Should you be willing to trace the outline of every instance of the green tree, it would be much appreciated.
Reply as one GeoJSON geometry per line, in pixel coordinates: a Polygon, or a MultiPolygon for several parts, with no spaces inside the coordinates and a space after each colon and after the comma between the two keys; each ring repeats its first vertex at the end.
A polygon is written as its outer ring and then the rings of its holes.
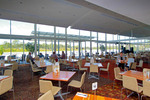
{"type": "Polygon", "coordinates": [[[32,53],[34,52],[35,48],[34,43],[27,42],[29,43],[25,44],[25,46],[26,50],[32,53]]]}
{"type": "Polygon", "coordinates": [[[2,55],[4,51],[3,46],[4,45],[0,45],[0,55],[2,55]]]}

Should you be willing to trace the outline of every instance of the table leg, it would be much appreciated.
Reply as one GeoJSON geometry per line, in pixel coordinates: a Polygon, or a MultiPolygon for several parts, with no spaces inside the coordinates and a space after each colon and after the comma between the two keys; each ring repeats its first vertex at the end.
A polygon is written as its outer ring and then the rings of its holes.
{"type": "MultiPolygon", "coordinates": [[[[71,92],[68,92],[62,93],[61,90],[57,93],[59,94],[54,97],[56,97],[60,96],[61,99],[64,100],[64,98],[62,96],[70,93],[71,92]]],[[[58,84],[60,88],[61,86],[61,81],[58,81],[58,84]]]]}

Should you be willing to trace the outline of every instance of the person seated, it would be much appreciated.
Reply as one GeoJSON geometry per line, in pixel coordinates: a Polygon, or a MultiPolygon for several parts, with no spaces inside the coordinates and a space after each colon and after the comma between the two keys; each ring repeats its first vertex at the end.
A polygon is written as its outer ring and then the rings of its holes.
{"type": "Polygon", "coordinates": [[[122,52],[120,52],[120,56],[119,54],[117,58],[118,62],[117,60],[118,64],[119,62],[118,67],[120,67],[122,69],[124,69],[124,67],[126,63],[125,57],[124,57],[122,52]]]}
{"type": "Polygon", "coordinates": [[[44,58],[44,56],[41,52],[39,55],[39,58],[44,58]]]}
{"type": "Polygon", "coordinates": [[[62,51],[62,54],[60,58],[63,59],[67,58],[66,57],[64,51],[62,51]]]}
{"type": "Polygon", "coordinates": [[[76,59],[75,56],[74,52],[72,58],[72,59],[76,59]]]}
{"type": "Polygon", "coordinates": [[[31,52],[29,52],[29,54],[27,56],[27,61],[28,63],[30,59],[33,64],[34,62],[33,63],[34,58],[31,56],[31,52]]]}
{"type": "Polygon", "coordinates": [[[134,61],[134,59],[132,55],[128,55],[127,58],[126,62],[127,60],[127,65],[125,66],[125,70],[129,70],[130,68],[129,69],[130,63],[133,63],[134,61]]]}
{"type": "Polygon", "coordinates": [[[58,58],[56,54],[55,53],[54,51],[53,54],[50,56],[55,59],[56,63],[58,60],[58,58]]]}

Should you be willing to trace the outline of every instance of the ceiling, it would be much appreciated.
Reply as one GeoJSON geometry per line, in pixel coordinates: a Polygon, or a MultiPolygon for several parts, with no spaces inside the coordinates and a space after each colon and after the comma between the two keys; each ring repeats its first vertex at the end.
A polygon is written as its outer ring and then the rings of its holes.
{"type": "Polygon", "coordinates": [[[71,26],[71,28],[86,30],[92,31],[103,32],[107,33],[124,35],[128,36],[143,37],[149,37],[150,27],[150,13],[148,4],[150,4],[148,0],[136,0],[128,1],[130,0],[76,0],[0,0],[0,18],[22,21],[41,24],[51,25],[63,27],[67,27],[71,26]]]}

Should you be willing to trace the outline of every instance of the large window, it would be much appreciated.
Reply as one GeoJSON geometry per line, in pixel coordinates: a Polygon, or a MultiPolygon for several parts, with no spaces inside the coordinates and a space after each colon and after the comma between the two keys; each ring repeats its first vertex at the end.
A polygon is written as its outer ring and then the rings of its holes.
{"type": "Polygon", "coordinates": [[[28,35],[29,36],[30,35],[35,35],[31,33],[33,32],[31,31],[34,31],[34,24],[30,23],[23,22],[15,21],[11,21],[11,30],[13,35],[28,35]]]}
{"type": "Polygon", "coordinates": [[[7,20],[0,19],[0,34],[10,34],[10,22],[11,21],[7,20]]]}

